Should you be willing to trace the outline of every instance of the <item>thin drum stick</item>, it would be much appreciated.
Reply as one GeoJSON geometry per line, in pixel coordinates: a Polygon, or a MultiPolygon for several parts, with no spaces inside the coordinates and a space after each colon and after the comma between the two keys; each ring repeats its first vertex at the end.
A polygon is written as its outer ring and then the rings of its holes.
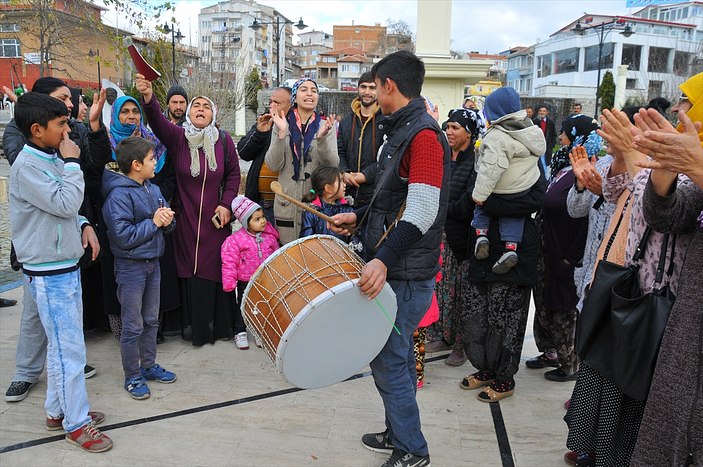
{"type": "MultiPolygon", "coordinates": [[[[320,212],[313,208],[308,205],[289,196],[283,191],[282,187],[278,181],[272,181],[270,185],[271,189],[274,193],[279,195],[288,201],[305,210],[321,218],[334,225],[334,219],[331,217],[320,212]]],[[[348,230],[353,234],[355,227],[351,225],[347,224],[340,224],[338,227],[348,230]]]]}

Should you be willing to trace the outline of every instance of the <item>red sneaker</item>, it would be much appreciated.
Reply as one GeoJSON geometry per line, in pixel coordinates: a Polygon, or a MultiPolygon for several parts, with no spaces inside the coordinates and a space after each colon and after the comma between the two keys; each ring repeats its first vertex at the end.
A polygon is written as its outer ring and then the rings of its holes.
{"type": "Polygon", "coordinates": [[[95,427],[93,423],[89,421],[89,423],[78,429],[66,434],[66,441],[77,446],[88,452],[103,452],[112,448],[113,444],[112,440],[106,435],[102,433],[99,429],[95,427]]]}
{"type": "MultiPolygon", "coordinates": [[[[63,429],[62,423],[65,417],[61,416],[62,417],[56,418],[47,417],[46,422],[46,429],[49,431],[54,431],[63,429]]],[[[98,425],[104,421],[105,417],[104,413],[98,412],[88,412],[88,415],[91,417],[93,424],[98,425]]]]}

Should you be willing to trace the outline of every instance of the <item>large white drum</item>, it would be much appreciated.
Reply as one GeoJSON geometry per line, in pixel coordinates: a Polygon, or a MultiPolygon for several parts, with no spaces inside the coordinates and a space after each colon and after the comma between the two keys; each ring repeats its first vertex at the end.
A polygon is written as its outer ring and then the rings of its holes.
{"type": "Polygon", "coordinates": [[[315,235],[289,243],[267,258],[252,276],[243,296],[242,314],[249,330],[259,335],[265,351],[288,382],[300,388],[317,388],[327,386],[344,380],[369,363],[383,348],[393,327],[397,309],[395,294],[387,283],[375,300],[369,301],[356,285],[364,263],[348,246],[333,236],[315,235]]]}

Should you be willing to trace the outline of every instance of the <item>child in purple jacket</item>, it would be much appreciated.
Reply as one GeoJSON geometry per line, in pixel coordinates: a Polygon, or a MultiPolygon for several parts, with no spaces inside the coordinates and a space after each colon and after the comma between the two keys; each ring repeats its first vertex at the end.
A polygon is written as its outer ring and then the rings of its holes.
{"type": "MultiPolygon", "coordinates": [[[[232,203],[232,210],[233,214],[243,226],[226,239],[221,248],[223,288],[225,292],[231,292],[236,288],[238,309],[235,314],[235,343],[238,349],[245,350],[249,349],[246,327],[241,314],[242,296],[251,277],[259,266],[273,253],[279,248],[278,240],[279,234],[272,225],[268,223],[260,206],[244,196],[237,196],[232,203]]],[[[255,335],[256,345],[261,348],[259,336],[255,335]]]]}

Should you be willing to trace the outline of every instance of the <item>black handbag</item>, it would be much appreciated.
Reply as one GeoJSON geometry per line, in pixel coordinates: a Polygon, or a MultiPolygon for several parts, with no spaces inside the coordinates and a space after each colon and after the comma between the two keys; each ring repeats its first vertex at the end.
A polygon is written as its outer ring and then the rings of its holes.
{"type": "Polygon", "coordinates": [[[605,378],[612,379],[610,347],[612,346],[612,330],[609,323],[611,308],[611,293],[613,285],[617,282],[633,284],[637,289],[631,290],[632,296],[636,296],[639,291],[637,276],[638,267],[636,263],[642,256],[651,231],[648,227],[639,244],[633,259],[633,265],[627,267],[607,261],[609,253],[631,198],[631,194],[623,208],[614,230],[609,239],[605,249],[603,259],[599,261],[596,267],[593,280],[587,292],[583,307],[577,322],[575,342],[575,351],[581,360],[597,371],[605,378]]]}
{"type": "MultiPolygon", "coordinates": [[[[612,290],[612,299],[611,322],[613,339],[612,344],[612,382],[624,393],[634,399],[643,401],[647,398],[658,355],[661,342],[675,298],[668,285],[662,285],[670,235],[665,233],[652,292],[644,295],[631,293],[632,286],[622,279],[615,283],[612,290]]],[[[672,275],[675,247],[675,236],[674,238],[668,275],[672,275]]]]}

